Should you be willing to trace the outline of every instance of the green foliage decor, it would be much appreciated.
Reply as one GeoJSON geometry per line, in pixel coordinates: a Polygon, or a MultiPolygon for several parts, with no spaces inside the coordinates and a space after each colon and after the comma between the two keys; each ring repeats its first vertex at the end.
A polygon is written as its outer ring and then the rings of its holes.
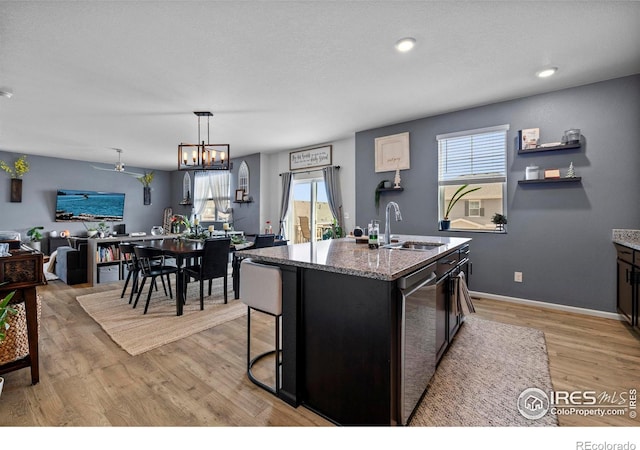
{"type": "Polygon", "coordinates": [[[31,242],[38,242],[42,240],[43,236],[40,230],[42,230],[45,228],[42,226],[35,226],[37,227],[33,227],[27,231],[27,235],[30,239],[31,242]]]}
{"type": "Polygon", "coordinates": [[[322,237],[323,240],[338,238],[340,238],[344,236],[343,230],[341,226],[337,224],[339,223],[334,218],[333,223],[331,228],[326,230],[323,234],[322,237]]]}
{"type": "Polygon", "coordinates": [[[459,188],[456,191],[453,195],[448,205],[444,215],[444,220],[449,220],[449,215],[451,211],[457,202],[466,195],[477,190],[481,189],[481,187],[472,188],[466,191],[464,191],[468,186],[468,184],[464,184],[459,188]]]}
{"type": "Polygon", "coordinates": [[[380,210],[379,209],[380,197],[381,190],[384,186],[385,182],[387,182],[390,180],[381,180],[376,187],[375,192],[375,203],[376,211],[380,210]]]}
{"type": "Polygon", "coordinates": [[[6,339],[6,332],[9,328],[7,321],[9,314],[13,315],[17,314],[17,311],[9,306],[9,303],[14,295],[16,291],[12,291],[0,301],[0,343],[6,339]]]}
{"type": "Polygon", "coordinates": [[[491,220],[491,222],[497,225],[502,225],[507,224],[507,217],[504,215],[497,213],[495,213],[491,220]]]}

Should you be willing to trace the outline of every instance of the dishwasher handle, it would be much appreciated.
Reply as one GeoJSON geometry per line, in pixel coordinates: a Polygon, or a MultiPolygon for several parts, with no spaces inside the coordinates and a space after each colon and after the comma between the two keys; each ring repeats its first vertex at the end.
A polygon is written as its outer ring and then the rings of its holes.
{"type": "Polygon", "coordinates": [[[436,267],[434,263],[411,274],[401,278],[398,281],[398,285],[401,290],[406,290],[411,289],[411,292],[402,292],[406,296],[411,294],[411,293],[427,284],[433,283],[437,280],[436,267]]]}

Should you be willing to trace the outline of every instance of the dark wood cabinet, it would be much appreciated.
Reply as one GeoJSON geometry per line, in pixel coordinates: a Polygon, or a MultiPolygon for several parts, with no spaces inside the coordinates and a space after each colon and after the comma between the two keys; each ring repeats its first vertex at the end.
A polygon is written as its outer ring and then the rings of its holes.
{"type": "Polygon", "coordinates": [[[295,407],[302,405],[339,425],[392,425],[405,424],[407,404],[411,406],[408,390],[412,394],[419,389],[418,398],[427,387],[429,381],[408,376],[419,372],[413,368],[429,361],[434,370],[437,362],[447,350],[461,323],[459,314],[451,311],[451,281],[454,274],[468,270],[468,246],[452,251],[429,263],[433,267],[419,283],[420,287],[405,296],[400,279],[386,280],[278,263],[282,271],[282,382],[278,397],[295,407]],[[415,352],[422,344],[425,352],[415,352]]]}
{"type": "MultiPolygon", "coordinates": [[[[316,270],[301,269],[298,286],[302,289],[303,299],[300,318],[304,324],[298,344],[302,346],[302,359],[298,368],[304,388],[300,394],[306,407],[341,425],[388,425],[395,420],[397,396],[395,385],[398,356],[397,328],[399,308],[399,295],[395,283],[316,270]]],[[[290,391],[290,387],[283,382],[283,391],[290,391]]],[[[283,284],[284,291],[290,287],[283,284]]]]}
{"type": "Polygon", "coordinates": [[[640,265],[635,265],[640,262],[640,252],[628,247],[619,244],[615,244],[617,252],[617,309],[620,314],[624,316],[629,324],[635,327],[639,327],[638,317],[639,297],[640,265]]]}
{"type": "Polygon", "coordinates": [[[635,321],[634,306],[634,287],[630,280],[633,276],[633,266],[626,262],[618,260],[617,265],[617,306],[618,312],[626,318],[630,325],[636,325],[635,321]]]}
{"type": "Polygon", "coordinates": [[[459,276],[461,272],[464,273],[465,282],[468,284],[471,264],[469,259],[470,251],[469,246],[464,246],[459,251],[445,257],[440,260],[438,265],[439,275],[444,282],[440,294],[443,299],[442,304],[438,306],[437,318],[438,322],[437,347],[437,361],[439,362],[441,358],[451,344],[463,321],[462,309],[458,307],[460,301],[458,297],[459,293],[459,276]]]}
{"type": "Polygon", "coordinates": [[[26,334],[28,343],[28,353],[18,359],[0,364],[0,375],[16,370],[29,367],[31,371],[31,378],[32,384],[37,384],[39,380],[38,329],[38,305],[36,287],[44,284],[43,263],[43,253],[18,250],[12,252],[12,257],[0,257],[0,300],[14,290],[16,292],[10,304],[25,303],[26,334]]]}

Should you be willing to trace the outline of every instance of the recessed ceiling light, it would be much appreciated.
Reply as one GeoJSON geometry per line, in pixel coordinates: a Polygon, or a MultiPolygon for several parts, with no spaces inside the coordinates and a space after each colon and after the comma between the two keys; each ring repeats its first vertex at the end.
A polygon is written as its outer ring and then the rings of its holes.
{"type": "Polygon", "coordinates": [[[0,97],[3,97],[10,98],[13,96],[13,92],[9,90],[5,89],[0,89],[0,97]]]}
{"type": "Polygon", "coordinates": [[[549,77],[556,73],[558,69],[557,67],[551,67],[539,71],[535,74],[540,78],[544,78],[549,77]]]}
{"type": "Polygon", "coordinates": [[[407,52],[411,50],[415,45],[416,41],[414,38],[408,37],[406,38],[400,39],[400,40],[396,42],[395,47],[399,52],[407,52]]]}

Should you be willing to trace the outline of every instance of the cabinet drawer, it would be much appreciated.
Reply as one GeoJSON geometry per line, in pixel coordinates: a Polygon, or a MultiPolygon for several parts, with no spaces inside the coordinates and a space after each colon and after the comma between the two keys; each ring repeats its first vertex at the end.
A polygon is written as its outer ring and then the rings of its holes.
{"type": "Polygon", "coordinates": [[[468,245],[465,246],[459,249],[459,260],[461,261],[470,257],[470,246],[468,245]]]}
{"type": "Polygon", "coordinates": [[[436,273],[439,278],[441,277],[450,271],[455,268],[460,259],[460,255],[459,251],[455,251],[440,258],[437,262],[436,273]]]}
{"type": "Polygon", "coordinates": [[[640,258],[635,258],[639,260],[634,262],[634,253],[639,253],[634,251],[634,249],[615,243],[615,247],[617,251],[617,255],[618,259],[626,262],[633,265],[636,264],[640,264],[640,258]]]}

